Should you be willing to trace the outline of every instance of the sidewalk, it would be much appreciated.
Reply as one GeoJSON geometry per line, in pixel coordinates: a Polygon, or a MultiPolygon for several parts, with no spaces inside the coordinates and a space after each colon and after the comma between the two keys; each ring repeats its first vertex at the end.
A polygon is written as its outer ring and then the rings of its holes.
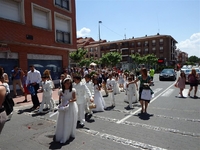
{"type": "MultiPolygon", "coordinates": [[[[28,102],[22,102],[26,99],[25,98],[19,91],[18,94],[19,92],[19,96],[18,96],[14,98],[13,98],[15,105],[15,107],[24,106],[31,106],[32,107],[31,95],[29,94],[28,93],[27,98],[28,102]]],[[[54,89],[52,96],[55,102],[56,101],[57,102],[59,98],[58,95],[58,90],[60,89],[56,88],[58,89],[54,89]]],[[[38,97],[40,102],[42,101],[42,93],[38,93],[38,97]]],[[[11,93],[11,97],[13,95],[12,91],[11,93]]]]}

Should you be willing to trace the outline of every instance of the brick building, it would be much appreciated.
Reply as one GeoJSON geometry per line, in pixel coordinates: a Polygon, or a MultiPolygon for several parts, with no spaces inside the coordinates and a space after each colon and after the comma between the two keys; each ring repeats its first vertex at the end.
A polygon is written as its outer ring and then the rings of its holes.
{"type": "Polygon", "coordinates": [[[165,63],[165,65],[169,66],[170,65],[174,66],[176,62],[177,64],[176,54],[175,56],[176,44],[177,42],[172,36],[168,35],[164,35],[156,34],[158,35],[147,36],[147,35],[143,37],[133,38],[115,41],[107,42],[108,41],[100,42],[96,41],[96,43],[92,42],[91,42],[83,47],[88,50],[86,57],[93,57],[96,59],[100,58],[105,53],[113,51],[120,52],[122,56],[122,60],[121,62],[122,66],[123,64],[127,65],[130,63],[131,65],[131,61],[130,56],[132,54],[138,53],[142,56],[149,54],[155,54],[157,58],[164,59],[165,63]]]}
{"type": "Polygon", "coordinates": [[[75,0],[47,0],[43,1],[39,0],[0,0],[0,66],[4,67],[5,72],[7,72],[10,76],[10,72],[13,68],[16,65],[25,70],[29,69],[29,64],[34,64],[36,68],[42,73],[46,69],[51,70],[51,74],[53,79],[58,79],[62,71],[63,67],[68,67],[69,63],[69,52],[77,49],[76,40],[76,29],[75,4],[75,0]]]}

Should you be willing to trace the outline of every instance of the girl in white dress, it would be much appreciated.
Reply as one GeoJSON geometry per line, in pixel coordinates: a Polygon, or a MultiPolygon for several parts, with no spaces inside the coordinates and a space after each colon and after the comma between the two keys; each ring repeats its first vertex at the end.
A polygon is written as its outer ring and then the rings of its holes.
{"type": "Polygon", "coordinates": [[[96,112],[97,111],[104,111],[105,106],[105,102],[102,96],[101,91],[101,87],[99,85],[98,78],[94,77],[93,79],[94,87],[94,102],[96,106],[96,108],[92,110],[96,112]]]}
{"type": "Polygon", "coordinates": [[[122,90],[120,91],[124,91],[124,83],[125,81],[122,73],[119,73],[119,81],[118,79],[119,88],[122,90]]]}
{"type": "Polygon", "coordinates": [[[57,142],[64,143],[71,138],[75,138],[75,133],[77,121],[78,113],[78,108],[76,102],[76,91],[73,87],[72,89],[72,82],[71,78],[67,78],[63,80],[63,86],[61,91],[60,92],[61,97],[61,102],[58,107],[59,114],[58,115],[56,129],[55,135],[55,139],[57,142]]]}
{"type": "Polygon", "coordinates": [[[115,73],[114,75],[115,83],[114,94],[120,94],[120,91],[118,81],[119,77],[118,73],[115,73]]]}

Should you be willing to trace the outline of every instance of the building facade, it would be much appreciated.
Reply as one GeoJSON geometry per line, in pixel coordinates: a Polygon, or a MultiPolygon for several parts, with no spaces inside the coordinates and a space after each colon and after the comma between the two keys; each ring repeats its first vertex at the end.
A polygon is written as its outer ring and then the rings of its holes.
{"type": "Polygon", "coordinates": [[[168,35],[164,35],[156,34],[158,35],[147,36],[147,35],[143,37],[133,38],[115,41],[108,42],[106,41],[98,43],[96,40],[97,43],[93,44],[95,42],[92,42],[86,46],[85,47],[88,51],[88,55],[87,53],[86,57],[95,57],[93,58],[98,59],[104,54],[110,52],[120,52],[122,56],[122,59],[121,64],[132,64],[131,60],[130,55],[138,53],[142,56],[149,54],[155,54],[157,58],[164,59],[164,62],[166,66],[172,66],[176,64],[177,62],[175,50],[176,50],[176,44],[177,42],[172,36],[168,35]]]}
{"type": "Polygon", "coordinates": [[[53,79],[58,79],[64,67],[68,67],[69,63],[69,52],[77,49],[76,40],[76,33],[75,0],[48,0],[44,1],[38,0],[0,0],[0,65],[4,68],[5,72],[9,75],[14,66],[19,66],[23,70],[29,70],[29,65],[33,64],[42,74],[45,69],[51,70],[51,74],[53,79]]]}

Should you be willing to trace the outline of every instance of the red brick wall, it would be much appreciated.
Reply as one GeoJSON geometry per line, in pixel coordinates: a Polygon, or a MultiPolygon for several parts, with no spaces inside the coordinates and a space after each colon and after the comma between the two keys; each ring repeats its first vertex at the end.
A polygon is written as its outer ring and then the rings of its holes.
{"type": "Polygon", "coordinates": [[[0,41],[13,41],[23,43],[38,44],[55,46],[69,48],[76,49],[76,31],[75,4],[75,0],[71,0],[71,7],[72,13],[63,10],[59,8],[54,6],[53,2],[55,1],[51,0],[47,0],[43,1],[39,0],[35,0],[27,1],[28,0],[24,1],[25,15],[25,24],[19,23],[13,21],[9,21],[4,19],[0,19],[0,41]],[[57,12],[63,14],[72,18],[72,39],[73,43],[71,44],[64,44],[55,42],[54,16],[54,12],[57,12]],[[32,26],[32,17],[31,2],[51,10],[52,24],[52,30],[47,30],[32,26]],[[33,40],[27,40],[26,38],[26,34],[33,35],[33,40]]]}

